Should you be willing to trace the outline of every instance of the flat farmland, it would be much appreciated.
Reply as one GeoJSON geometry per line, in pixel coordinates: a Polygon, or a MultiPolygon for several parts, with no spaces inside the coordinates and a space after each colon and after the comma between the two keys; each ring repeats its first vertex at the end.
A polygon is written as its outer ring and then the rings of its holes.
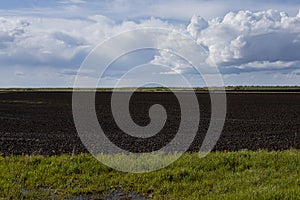
{"type": "MultiPolygon", "coordinates": [[[[3,155],[24,154],[58,155],[58,154],[87,152],[78,135],[73,121],[72,108],[72,93],[67,91],[18,91],[12,92],[0,92],[0,151],[3,155]]],[[[243,149],[254,150],[260,149],[273,150],[281,150],[293,148],[300,149],[300,92],[229,92],[227,96],[227,116],[221,136],[213,151],[235,151],[243,149]]],[[[155,104],[162,104],[166,110],[168,117],[164,128],[154,136],[144,139],[136,138],[126,134],[118,127],[113,119],[110,108],[111,92],[97,92],[95,105],[99,122],[108,138],[118,146],[132,152],[148,152],[160,149],[171,141],[177,133],[181,118],[180,105],[174,94],[169,92],[137,92],[132,96],[129,106],[132,119],[139,125],[144,126],[151,122],[148,113],[150,107],[155,104]]],[[[197,96],[200,109],[200,121],[197,134],[189,149],[190,152],[198,152],[209,125],[211,112],[211,105],[208,93],[198,91],[197,96]]]]}

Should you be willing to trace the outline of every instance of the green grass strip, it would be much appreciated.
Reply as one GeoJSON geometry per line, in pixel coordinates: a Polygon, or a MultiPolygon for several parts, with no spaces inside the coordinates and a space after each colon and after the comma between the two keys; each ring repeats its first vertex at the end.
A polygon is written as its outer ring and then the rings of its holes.
{"type": "Polygon", "coordinates": [[[105,166],[89,154],[51,156],[47,157],[38,155],[30,156],[0,156],[0,199],[59,199],[86,196],[104,197],[117,190],[126,193],[135,192],[148,198],[152,199],[297,199],[300,195],[300,150],[291,150],[271,152],[261,151],[214,152],[203,158],[199,158],[197,154],[186,153],[178,160],[166,168],[154,172],[138,174],[119,172],[105,166]]]}

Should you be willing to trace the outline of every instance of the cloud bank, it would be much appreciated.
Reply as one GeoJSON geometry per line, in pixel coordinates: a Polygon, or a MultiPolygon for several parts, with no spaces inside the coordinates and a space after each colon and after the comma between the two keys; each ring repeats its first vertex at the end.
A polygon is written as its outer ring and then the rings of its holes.
{"type": "MultiPolygon", "coordinates": [[[[139,20],[129,20],[117,21],[103,15],[91,15],[81,18],[75,18],[23,16],[6,16],[0,17],[0,68],[2,72],[0,86],[26,86],[26,81],[31,82],[27,86],[38,85],[39,81],[43,82],[42,86],[48,85],[71,86],[78,68],[83,60],[94,47],[106,39],[123,31],[144,27],[157,27],[174,29],[195,39],[196,42],[207,50],[210,60],[217,64],[226,81],[241,74],[240,79],[236,78],[236,82],[229,81],[228,84],[237,84],[246,77],[258,73],[272,79],[272,84],[276,84],[276,77],[281,77],[279,84],[284,84],[284,80],[293,80],[289,84],[299,84],[300,72],[300,9],[298,14],[291,16],[284,12],[270,10],[254,12],[254,11],[243,10],[236,12],[229,12],[223,17],[215,17],[208,20],[198,15],[194,15],[188,24],[174,23],[167,20],[153,17],[139,20]],[[28,79],[32,73],[39,77],[34,81],[28,79]],[[47,75],[43,79],[43,73],[47,75]]],[[[153,60],[149,61],[149,56],[145,56],[150,64],[162,64],[172,66],[176,72],[190,76],[195,72],[190,65],[169,54],[159,52],[153,56],[153,60]]],[[[122,64],[135,63],[128,58],[122,64]]],[[[260,84],[258,80],[252,82],[249,77],[249,84],[260,84]]],[[[85,4],[85,1],[71,1],[76,4],[85,4]]],[[[62,1],[61,3],[69,4],[69,1],[62,1]]],[[[167,76],[173,73],[163,72],[167,76]]],[[[165,45],[172,45],[165,41],[165,45]]]]}

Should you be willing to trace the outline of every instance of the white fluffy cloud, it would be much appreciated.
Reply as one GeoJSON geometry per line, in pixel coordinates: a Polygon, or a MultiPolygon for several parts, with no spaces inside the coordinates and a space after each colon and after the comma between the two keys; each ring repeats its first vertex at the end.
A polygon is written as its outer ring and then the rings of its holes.
{"type": "Polygon", "coordinates": [[[260,70],[263,69],[273,69],[275,65],[277,69],[291,67],[297,67],[293,63],[299,66],[300,56],[300,10],[297,16],[290,17],[284,12],[280,12],[272,10],[258,12],[244,11],[240,11],[236,13],[231,12],[225,15],[224,18],[216,18],[207,22],[207,28],[203,19],[193,17],[190,24],[187,29],[196,40],[200,44],[204,45],[208,49],[211,60],[228,72],[234,72],[233,68],[239,69],[240,73],[244,69],[260,70]]]}
{"type": "Polygon", "coordinates": [[[97,45],[102,41],[110,37],[123,31],[134,29],[140,27],[152,26],[165,27],[170,26],[166,22],[153,18],[138,23],[130,21],[125,21],[118,24],[112,20],[104,16],[96,15],[83,19],[68,19],[20,17],[0,17],[0,67],[5,67],[10,65],[35,66],[48,66],[62,68],[78,68],[85,56],[97,45]]]}
{"type": "Polygon", "coordinates": [[[76,58],[87,46],[85,39],[77,36],[74,30],[78,29],[80,24],[75,22],[60,19],[58,20],[30,18],[7,17],[0,19],[0,32],[2,36],[0,40],[1,53],[0,60],[0,66],[5,67],[10,65],[35,66],[44,66],[61,67],[65,64],[75,62],[76,58]],[[62,29],[63,25],[70,29],[62,29]]]}
{"type": "MultiPolygon", "coordinates": [[[[0,68],[1,72],[0,76],[2,80],[0,86],[4,87],[9,86],[16,86],[12,83],[24,83],[26,78],[30,85],[39,83],[29,78],[37,76],[32,74],[39,74],[39,78],[44,70],[46,76],[44,80],[51,80],[48,85],[55,85],[62,86],[65,82],[67,86],[71,86],[70,76],[73,80],[77,70],[84,59],[92,49],[106,39],[122,32],[142,27],[156,27],[175,28],[184,27],[181,25],[175,26],[159,19],[153,18],[142,20],[138,22],[130,21],[117,22],[101,15],[94,15],[81,19],[72,19],[37,17],[21,17],[9,16],[0,18],[0,68]],[[52,81],[57,78],[56,82],[52,81]]],[[[89,71],[86,75],[94,79],[96,75],[89,71]]],[[[124,65],[137,62],[125,59],[126,64],[120,63],[124,65]]],[[[142,43],[146,38],[136,38],[142,43]]],[[[112,47],[108,54],[113,52],[116,47],[112,47]]]]}
{"type": "MultiPolygon", "coordinates": [[[[207,20],[197,15],[193,16],[188,25],[177,22],[173,24],[167,20],[152,18],[141,19],[137,21],[128,20],[122,21],[116,21],[102,15],[89,15],[88,17],[74,18],[53,17],[13,16],[0,17],[0,68],[2,72],[2,81],[0,86],[5,86],[5,81],[11,84],[18,81],[25,84],[25,78],[29,78],[29,73],[37,73],[42,81],[43,68],[49,80],[56,80],[60,84],[71,84],[76,71],[83,60],[92,49],[102,41],[121,32],[141,27],[150,27],[171,28],[195,38],[198,44],[203,46],[207,49],[210,60],[217,64],[223,74],[234,74],[267,71],[274,71],[282,80],[290,74],[295,82],[299,76],[300,62],[300,12],[295,16],[290,17],[286,13],[272,10],[267,11],[253,12],[249,11],[229,12],[224,17],[207,20]],[[12,80],[7,81],[7,76],[12,80]]],[[[190,75],[195,72],[189,63],[184,62],[173,55],[159,51],[159,55],[155,55],[150,63],[168,65],[173,67],[175,72],[190,75]]],[[[175,45],[168,41],[162,41],[162,48],[175,45]]],[[[85,4],[83,0],[70,0],[77,4],[85,4]]],[[[190,48],[185,50],[193,52],[190,48]]],[[[228,76],[224,78],[230,80],[228,76]]]]}

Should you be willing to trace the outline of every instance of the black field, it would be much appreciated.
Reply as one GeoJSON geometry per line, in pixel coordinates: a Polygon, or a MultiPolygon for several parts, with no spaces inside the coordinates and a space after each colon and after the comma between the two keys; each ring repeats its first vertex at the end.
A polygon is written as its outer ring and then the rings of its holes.
{"type": "MultiPolygon", "coordinates": [[[[72,92],[42,92],[35,91],[31,92],[0,92],[0,151],[3,155],[20,154],[41,154],[46,155],[87,152],[77,134],[72,115],[72,92]]],[[[259,149],[278,150],[293,148],[300,148],[300,93],[296,93],[236,92],[227,93],[227,118],[220,138],[214,149],[220,151],[226,150],[233,151],[244,149],[255,150],[259,149]]],[[[147,125],[150,121],[148,114],[149,107],[154,104],[160,104],[164,106],[169,117],[163,129],[156,135],[150,138],[144,139],[132,137],[122,132],[115,123],[111,114],[110,104],[111,92],[98,92],[96,99],[96,107],[98,119],[108,138],[121,148],[134,152],[147,152],[159,149],[167,144],[174,138],[180,123],[180,106],[173,93],[165,92],[138,92],[133,95],[130,102],[130,110],[133,120],[140,125],[147,125]]],[[[200,92],[197,95],[201,112],[201,119],[197,136],[188,151],[198,151],[207,130],[210,120],[210,99],[208,93],[200,92]]]]}

